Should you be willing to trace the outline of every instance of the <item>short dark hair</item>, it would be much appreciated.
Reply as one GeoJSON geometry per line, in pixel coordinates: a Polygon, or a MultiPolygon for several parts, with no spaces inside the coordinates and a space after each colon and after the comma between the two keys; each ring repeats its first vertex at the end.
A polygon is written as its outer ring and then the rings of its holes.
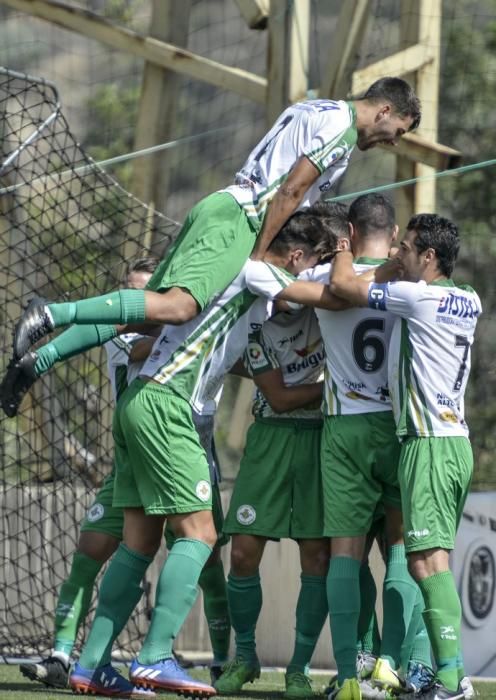
{"type": "Polygon", "coordinates": [[[421,120],[421,104],[419,99],[412,88],[407,82],[400,78],[392,77],[384,77],[374,82],[360,99],[364,99],[376,102],[378,101],[385,100],[391,103],[398,115],[402,117],[410,117],[414,120],[408,131],[416,129],[419,125],[421,120]]]}
{"type": "Polygon", "coordinates": [[[314,254],[324,257],[336,249],[337,237],[331,230],[325,218],[309,213],[304,209],[293,214],[284,225],[268,247],[271,252],[282,253],[293,247],[300,247],[307,255],[314,254]]]}
{"type": "Polygon", "coordinates": [[[328,202],[320,200],[301,211],[324,218],[327,225],[337,238],[349,238],[348,217],[348,206],[341,202],[328,202]]]}
{"type": "Polygon", "coordinates": [[[453,271],[458,256],[460,244],[459,234],[457,226],[451,221],[436,214],[428,214],[424,213],[412,217],[407,224],[407,230],[415,231],[416,235],[414,243],[418,253],[425,252],[429,247],[435,251],[439,270],[445,277],[450,277],[453,271]]]}
{"type": "Polygon", "coordinates": [[[389,199],[383,195],[378,193],[368,193],[360,196],[354,200],[350,206],[349,213],[349,220],[357,231],[359,235],[363,237],[372,236],[376,234],[387,234],[392,236],[395,225],[395,211],[394,207],[389,199]]]}
{"type": "Polygon", "coordinates": [[[126,277],[135,272],[146,272],[152,274],[155,270],[159,262],[159,260],[155,257],[140,257],[129,261],[126,268],[126,277]]]}

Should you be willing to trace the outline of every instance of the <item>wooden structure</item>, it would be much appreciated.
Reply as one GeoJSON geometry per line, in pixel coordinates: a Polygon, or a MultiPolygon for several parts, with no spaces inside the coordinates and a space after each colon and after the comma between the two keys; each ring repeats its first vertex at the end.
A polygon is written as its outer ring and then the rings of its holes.
{"type": "MultiPolygon", "coordinates": [[[[185,49],[191,0],[151,0],[153,8],[149,36],[143,36],[119,26],[94,13],[58,0],[0,0],[3,4],[100,41],[107,45],[141,57],[145,60],[140,106],[135,143],[137,148],[144,148],[169,140],[174,128],[174,106],[178,75],[185,75],[240,94],[257,102],[266,104],[269,125],[288,104],[306,96],[310,88],[308,80],[310,0],[235,0],[244,19],[253,30],[265,30],[269,32],[267,73],[264,77],[210,60],[185,49]]],[[[319,96],[339,98],[358,94],[378,77],[386,75],[404,76],[413,82],[423,105],[422,123],[417,133],[406,135],[394,151],[397,156],[397,179],[402,180],[431,174],[457,165],[461,156],[458,152],[437,142],[438,96],[440,52],[441,0],[404,0],[401,4],[401,51],[359,70],[354,70],[355,56],[365,34],[372,0],[348,0],[342,4],[322,84],[316,88],[319,96]]],[[[146,203],[153,204],[158,201],[158,193],[167,191],[167,177],[155,156],[137,161],[133,191],[146,203]]],[[[404,218],[421,210],[435,210],[435,179],[430,179],[402,189],[399,194],[404,218]]]]}

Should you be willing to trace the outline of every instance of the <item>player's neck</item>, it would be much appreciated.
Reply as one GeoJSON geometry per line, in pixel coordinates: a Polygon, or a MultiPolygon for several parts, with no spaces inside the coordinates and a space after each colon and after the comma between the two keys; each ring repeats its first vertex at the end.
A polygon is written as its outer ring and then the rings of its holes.
{"type": "Polygon", "coordinates": [[[358,242],[353,244],[353,254],[354,258],[363,258],[363,257],[375,259],[384,259],[388,258],[390,246],[390,242],[386,243],[383,241],[366,241],[362,242],[358,242]]]}

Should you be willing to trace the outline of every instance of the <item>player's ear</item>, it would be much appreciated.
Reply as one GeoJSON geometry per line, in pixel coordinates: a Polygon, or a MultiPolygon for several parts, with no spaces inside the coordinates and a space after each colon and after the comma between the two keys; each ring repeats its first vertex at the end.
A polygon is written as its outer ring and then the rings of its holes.
{"type": "Polygon", "coordinates": [[[393,231],[391,239],[392,242],[397,240],[398,235],[399,231],[399,226],[396,224],[393,229],[393,231]]]}

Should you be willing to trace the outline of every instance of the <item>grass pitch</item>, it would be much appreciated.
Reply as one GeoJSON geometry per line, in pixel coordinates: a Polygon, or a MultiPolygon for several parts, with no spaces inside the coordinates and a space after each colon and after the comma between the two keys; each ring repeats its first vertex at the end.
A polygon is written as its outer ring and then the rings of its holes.
{"type": "MultiPolygon", "coordinates": [[[[0,700],[51,700],[86,697],[91,698],[96,696],[76,696],[69,690],[48,689],[41,685],[30,681],[21,675],[17,665],[0,664],[0,700]]],[[[232,700],[242,698],[246,700],[263,700],[271,698],[281,698],[284,691],[284,673],[264,670],[259,680],[245,686],[245,689],[236,696],[221,696],[226,700],[232,700]]],[[[473,684],[479,694],[477,700],[496,700],[496,682],[484,681],[477,681],[473,684]]],[[[315,695],[322,691],[331,674],[326,675],[313,675],[315,695]]],[[[194,669],[190,673],[195,677],[209,682],[208,670],[194,669]]],[[[172,694],[164,694],[159,697],[175,699],[180,697],[172,694]]],[[[325,698],[321,693],[320,697],[325,698]]]]}

